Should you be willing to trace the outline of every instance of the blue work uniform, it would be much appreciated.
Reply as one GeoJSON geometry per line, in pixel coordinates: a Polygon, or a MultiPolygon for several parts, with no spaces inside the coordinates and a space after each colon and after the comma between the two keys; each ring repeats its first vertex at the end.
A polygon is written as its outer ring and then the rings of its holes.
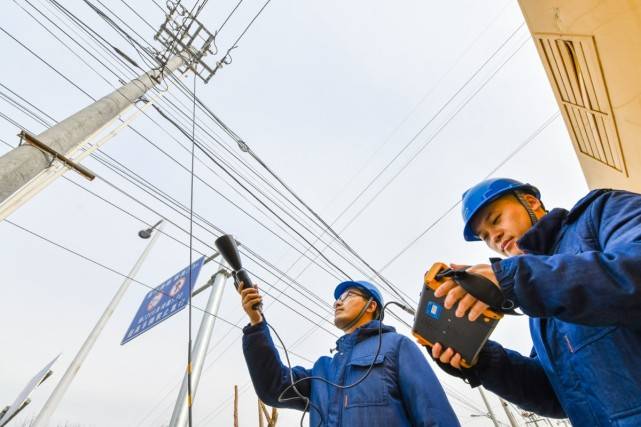
{"type": "Polygon", "coordinates": [[[518,245],[526,254],[495,262],[493,268],[505,296],[530,317],[530,329],[534,348],[529,358],[505,348],[494,342],[489,342],[481,352],[474,374],[486,388],[527,410],[549,417],[568,417],[575,426],[641,426],[641,195],[623,191],[595,190],[578,202],[571,211],[555,209],[548,213],[519,240],[518,245]]]}
{"type": "MultiPolygon", "coordinates": [[[[296,365],[291,371],[295,381],[307,377],[321,377],[336,384],[345,385],[353,383],[363,376],[374,361],[373,369],[363,382],[351,388],[339,389],[317,379],[306,380],[296,385],[301,394],[310,399],[310,427],[353,427],[460,426],[440,384],[417,345],[408,338],[395,332],[393,327],[383,325],[380,351],[374,360],[379,340],[379,321],[375,320],[338,339],[336,351],[333,357],[324,356],[317,360],[311,370],[296,365]]],[[[291,384],[289,368],[283,364],[273,342],[265,322],[244,328],[243,351],[257,396],[269,406],[305,410],[306,402],[301,398],[280,402],[278,396],[291,384]]],[[[295,397],[295,393],[291,390],[284,394],[285,399],[295,397]]]]}

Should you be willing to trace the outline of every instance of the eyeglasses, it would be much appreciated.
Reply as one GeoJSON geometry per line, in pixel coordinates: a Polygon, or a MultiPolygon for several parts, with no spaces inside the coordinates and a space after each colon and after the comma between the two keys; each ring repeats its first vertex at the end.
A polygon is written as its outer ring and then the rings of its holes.
{"type": "Polygon", "coordinates": [[[359,296],[365,299],[367,298],[367,296],[357,292],[350,290],[348,290],[342,294],[335,302],[334,304],[339,301],[343,303],[349,298],[352,296],[359,296]]]}

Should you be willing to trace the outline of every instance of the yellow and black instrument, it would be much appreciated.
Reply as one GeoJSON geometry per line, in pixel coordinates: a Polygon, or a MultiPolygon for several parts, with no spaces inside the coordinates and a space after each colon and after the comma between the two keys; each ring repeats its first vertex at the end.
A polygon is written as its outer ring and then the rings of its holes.
{"type": "Polygon", "coordinates": [[[479,297],[479,293],[486,297],[490,293],[490,300],[503,297],[499,289],[487,279],[461,270],[452,270],[444,263],[435,263],[425,275],[423,286],[418,307],[416,311],[412,333],[420,344],[431,347],[436,343],[440,343],[444,349],[451,347],[462,356],[462,366],[469,367],[475,364],[478,354],[503,315],[499,310],[487,309],[475,321],[471,321],[465,316],[460,318],[455,316],[456,305],[449,310],[444,307],[445,297],[435,298],[434,291],[449,278],[455,281],[476,297],[485,302],[487,298],[479,297]],[[470,280],[478,291],[470,292],[470,280]]]}

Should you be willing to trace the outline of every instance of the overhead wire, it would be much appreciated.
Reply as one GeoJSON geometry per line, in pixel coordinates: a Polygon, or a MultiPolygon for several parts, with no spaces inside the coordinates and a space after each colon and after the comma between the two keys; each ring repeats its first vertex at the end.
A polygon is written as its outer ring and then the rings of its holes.
{"type": "MultiPolygon", "coordinates": [[[[187,234],[188,231],[181,227],[168,217],[155,210],[148,205],[144,203],[138,198],[133,196],[97,173],[95,177],[117,191],[126,196],[131,200],[139,204],[152,212],[156,215],[161,217],[170,224],[187,234]]],[[[302,313],[273,295],[272,293],[263,288],[262,292],[271,297],[287,308],[308,321],[318,326],[329,334],[337,338],[338,336],[333,332],[325,328],[302,313]]],[[[301,306],[311,313],[319,317],[321,320],[333,325],[333,324],[325,319],[326,318],[315,311],[306,306],[299,301],[286,294],[281,294],[287,297],[297,304],[301,306]]],[[[273,284],[257,272],[249,270],[254,276],[275,289],[278,290],[273,284]]],[[[200,238],[196,239],[210,250],[215,250],[215,248],[200,238]]],[[[13,121],[16,127],[29,131],[30,130],[13,121]]],[[[183,217],[188,217],[183,212],[183,217]]],[[[0,113],[0,117],[6,116],[0,113]]],[[[185,210],[188,208],[182,206],[185,210]]],[[[216,237],[220,235],[213,235],[216,237]]]]}
{"type": "MultiPolygon", "coordinates": [[[[345,245],[351,253],[355,253],[352,248],[346,245],[345,245]]],[[[281,179],[277,177],[278,181],[282,184],[284,184],[281,179]]],[[[298,200],[302,202],[298,196],[294,195],[298,200]]],[[[326,227],[328,225],[325,223],[322,225],[326,227]]],[[[337,235],[338,239],[342,240],[339,235],[338,237],[337,235]]],[[[130,37],[127,39],[131,41],[131,38],[130,37]]],[[[237,138],[237,137],[234,133],[234,137],[237,138]]],[[[368,266],[371,270],[371,266],[368,265],[368,266]]],[[[359,259],[363,262],[365,261],[361,259],[359,259]]],[[[315,217],[318,217],[318,215],[315,215],[315,217]]],[[[385,280],[387,279],[383,278],[381,279],[385,280]]],[[[116,16],[117,19],[121,19],[119,18],[116,16]]],[[[309,208],[307,205],[306,208],[309,208]]],[[[358,258],[358,254],[356,254],[357,256],[358,258]]],[[[343,243],[344,245],[344,242],[340,242],[343,243]]],[[[241,142],[239,141],[238,141],[239,143],[241,142]]],[[[397,294],[399,293],[397,292],[396,292],[397,294]]],[[[149,23],[148,25],[150,25],[149,23]]],[[[360,271],[362,271],[361,269],[360,271]]],[[[273,172],[272,173],[273,175],[273,172]]],[[[289,188],[288,189],[289,191],[289,188]]],[[[314,212],[313,213],[314,215],[314,212]]],[[[321,220],[322,222],[322,219],[321,220]]]]}
{"type": "MultiPolygon", "coordinates": [[[[458,91],[453,94],[448,100],[430,120],[400,152],[396,157],[392,159],[370,184],[374,182],[398,157],[425,129],[451,102],[478,74],[502,49],[524,25],[522,22],[510,35],[476,71],[468,79],[464,85],[460,87],[458,91]]],[[[299,202],[304,203],[272,170],[245,145],[247,147],[244,151],[248,152],[252,157],[277,179],[299,202]]],[[[305,205],[318,219],[322,221],[323,225],[343,243],[346,247],[350,248],[331,227],[331,226],[324,221],[310,207],[305,204],[305,205]]],[[[398,175],[397,174],[387,183],[385,187],[376,194],[368,203],[348,224],[349,225],[362,213],[364,209],[370,205],[373,201],[398,175]]],[[[384,283],[389,284],[387,280],[374,269],[361,259],[379,278],[383,280],[384,283]]],[[[497,71],[501,69],[513,56],[510,56],[507,61],[502,64],[490,77],[486,82],[487,83],[495,76],[497,71]]],[[[353,204],[369,187],[369,184],[357,197],[343,212],[350,208],[353,204]]],[[[468,100],[463,106],[464,106],[485,86],[483,85],[478,90],[474,92],[468,100]]],[[[407,300],[397,292],[396,292],[394,287],[391,287],[395,294],[400,297],[407,303],[407,300]]],[[[428,141],[430,141],[446,126],[449,121],[441,127],[433,137],[428,141]]],[[[458,114],[462,108],[461,106],[454,114],[451,118],[452,118],[458,114]]],[[[420,153],[427,144],[425,144],[419,152],[420,153]]],[[[403,171],[407,164],[399,170],[403,171]]]]}
{"type": "MultiPolygon", "coordinates": [[[[496,74],[507,62],[509,62],[516,52],[518,52],[527,40],[525,40],[513,54],[509,56],[507,60],[503,62],[491,76],[487,79],[483,85],[476,90],[450,118],[439,130],[428,142],[428,143],[447,125],[461,110],[468,102],[476,96],[479,92],[496,74]]],[[[499,49],[495,50],[493,55],[497,53],[513,36],[522,26],[521,24],[500,46],[499,49]]],[[[351,220],[341,231],[341,232],[348,226],[352,223],[355,218],[362,213],[365,208],[373,201],[373,199],[351,220]]],[[[485,66],[493,56],[491,56],[481,67],[485,66]]],[[[453,208],[452,208],[443,215],[447,215],[453,208]]],[[[382,190],[377,193],[375,197],[376,197],[380,194],[382,190]]],[[[303,340],[306,338],[302,335],[301,339],[303,340]]],[[[403,171],[407,164],[400,170],[403,171]]],[[[425,144],[424,146],[421,148],[425,148],[425,144]]],[[[378,270],[382,272],[382,269],[378,270]]],[[[413,305],[416,305],[415,301],[413,305]]],[[[399,175],[397,174],[394,178],[399,175]]],[[[389,184],[391,181],[387,183],[389,184]]],[[[342,211],[345,212],[346,210],[342,211]]]]}
{"type": "MultiPolygon", "coordinates": [[[[130,37],[127,37],[128,42],[129,41],[134,40],[130,37]]],[[[358,270],[361,271],[363,270],[358,270]]]]}
{"type": "Polygon", "coordinates": [[[225,65],[229,65],[232,61],[231,54],[230,56],[231,51],[237,48],[240,41],[246,34],[266,8],[272,0],[267,0],[260,9],[251,20],[232,44],[227,50],[225,54],[216,64],[211,74],[216,74],[217,71],[225,65]]]}
{"type": "MultiPolygon", "coordinates": [[[[151,142],[148,138],[144,138],[144,135],[143,138],[147,140],[147,141],[151,143],[151,142]]],[[[136,131],[135,128],[131,128],[135,131],[136,131]]],[[[212,188],[214,191],[218,191],[216,190],[212,188]]],[[[234,203],[232,202],[228,199],[232,204],[234,203]]],[[[256,222],[260,223],[259,221],[256,222]]],[[[156,148],[158,148],[157,145],[156,148]]],[[[207,184],[206,181],[205,184],[207,184]]],[[[246,214],[248,213],[246,212],[245,212],[246,214]]],[[[137,133],[139,133],[138,131],[137,133]]],[[[222,197],[222,194],[221,195],[222,197]]]]}
{"type": "MultiPolygon", "coordinates": [[[[560,112],[558,111],[549,117],[520,144],[505,158],[490,171],[483,179],[488,179],[517,154],[528,145],[560,116],[560,112]]],[[[435,227],[457,207],[460,205],[461,201],[459,200],[439,216],[436,220],[431,223],[414,238],[408,243],[398,252],[387,261],[381,268],[381,270],[385,270],[435,227]]]]}
{"type": "MultiPolygon", "coordinates": [[[[152,291],[161,292],[154,287],[145,283],[122,272],[90,257],[80,252],[53,240],[42,234],[34,231],[9,219],[2,221],[18,229],[42,240],[47,243],[59,248],[71,254],[111,272],[112,273],[129,280],[152,291]]],[[[210,312],[205,309],[195,306],[196,309],[225,323],[231,325],[235,325],[219,315],[210,312]]],[[[299,358],[311,364],[313,361],[299,354],[289,351],[299,358]]]]}
{"type": "MultiPolygon", "coordinates": [[[[193,74],[193,90],[194,94],[193,105],[192,128],[192,133],[191,138],[192,142],[191,151],[190,190],[189,221],[189,265],[191,266],[193,262],[193,233],[194,193],[194,178],[195,156],[196,111],[196,103],[195,99],[197,84],[197,75],[193,74]]],[[[188,303],[189,307],[188,322],[187,368],[188,392],[187,398],[188,414],[188,424],[190,427],[193,425],[192,416],[192,404],[193,400],[192,395],[192,316],[192,295],[190,292],[188,303]]],[[[189,273],[189,281],[191,284],[191,267],[189,273]]]]}
{"type": "MultiPolygon", "coordinates": [[[[418,138],[436,119],[458,96],[501,51],[514,37],[525,24],[521,23],[492,53],[458,89],[448,99],[430,118],[421,128],[369,182],[359,193],[349,205],[343,210],[345,211],[355,204],[389,168],[418,138]]],[[[500,64],[482,84],[472,92],[472,93],[427,140],[423,143],[418,151],[406,162],[400,167],[397,171],[365,204],[346,224],[344,227],[351,225],[389,186],[423,151],[447,126],[480,92],[514,56],[524,45],[527,40],[527,38],[504,62],[500,64]]]]}
{"type": "MultiPolygon", "coordinates": [[[[524,25],[522,24],[517,27],[481,65],[451,97],[446,102],[428,122],[401,150],[365,187],[341,212],[334,220],[331,225],[335,224],[356,202],[361,197],[362,197],[371,186],[400,155],[435,119],[480,72],[502,49],[514,36],[520,29],[524,25]]],[[[387,183],[383,189],[376,193],[374,197],[369,200],[366,205],[357,212],[346,225],[343,226],[339,232],[340,234],[349,227],[372,203],[393,180],[398,176],[399,172],[387,183]]],[[[468,103],[478,92],[477,90],[468,100],[468,103]]],[[[458,114],[460,109],[451,116],[450,120],[458,114]]],[[[485,83],[489,82],[496,74],[495,72],[485,83]]],[[[398,170],[402,172],[410,162],[398,170]]]]}
{"type": "MultiPolygon", "coordinates": [[[[384,146],[386,146],[415,113],[418,109],[432,94],[439,87],[446,77],[450,76],[461,61],[472,49],[482,37],[495,23],[505,10],[512,2],[509,0],[500,8],[500,10],[460,53],[454,61],[448,68],[429,88],[403,117],[383,139],[376,148],[370,154],[360,167],[334,195],[329,204],[335,202],[367,168],[372,161],[377,156],[384,146]]],[[[333,227],[349,209],[345,209],[331,221],[333,227]]],[[[146,20],[147,25],[151,26],[146,20]]]]}

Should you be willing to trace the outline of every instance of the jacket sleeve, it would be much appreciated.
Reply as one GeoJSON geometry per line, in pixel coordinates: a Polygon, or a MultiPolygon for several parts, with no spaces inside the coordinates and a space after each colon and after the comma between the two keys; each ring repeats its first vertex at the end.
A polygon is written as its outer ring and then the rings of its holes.
{"type": "Polygon", "coordinates": [[[488,341],[480,353],[478,362],[475,368],[477,374],[483,386],[487,389],[527,411],[533,412],[543,416],[557,418],[565,418],[566,416],[546,375],[536,355],[533,351],[530,357],[526,357],[514,351],[506,349],[496,342],[488,341]]]}
{"type": "Polygon", "coordinates": [[[459,423],[439,382],[417,345],[407,338],[403,337],[400,342],[397,362],[400,392],[404,407],[412,426],[444,426],[448,427],[459,426],[459,423]]]}
{"type": "MultiPolygon", "coordinates": [[[[305,400],[297,397],[295,391],[291,389],[284,395],[283,399],[295,398],[286,402],[279,402],[277,397],[291,384],[290,369],[282,363],[280,357],[269,332],[266,322],[264,321],[259,324],[246,326],[243,330],[243,351],[253,385],[257,395],[264,403],[272,407],[305,410],[305,400]]],[[[294,381],[311,376],[311,371],[299,366],[294,366],[291,370],[294,381]]],[[[310,381],[303,381],[295,386],[303,396],[310,398],[310,381]]]]}
{"type": "MultiPolygon", "coordinates": [[[[564,321],[594,326],[604,326],[619,325],[637,329],[641,328],[641,195],[620,191],[613,191],[600,196],[588,207],[587,218],[593,228],[592,233],[599,240],[590,244],[592,248],[596,242],[600,250],[587,251],[574,254],[558,254],[549,256],[529,255],[516,256],[493,264],[493,268],[506,297],[512,299],[527,314],[533,317],[555,317],[564,321]]],[[[585,237],[575,236],[580,239],[585,237]]]]}

